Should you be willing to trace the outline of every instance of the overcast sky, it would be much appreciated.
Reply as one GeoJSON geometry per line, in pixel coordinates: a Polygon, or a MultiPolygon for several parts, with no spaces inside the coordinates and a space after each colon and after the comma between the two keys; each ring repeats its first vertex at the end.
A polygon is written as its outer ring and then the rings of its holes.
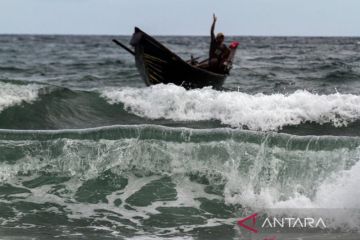
{"type": "Polygon", "coordinates": [[[217,30],[230,35],[249,35],[334,36],[360,36],[360,0],[85,0],[84,0],[0,0],[0,33],[60,34],[116,34],[131,35],[134,26],[138,26],[150,34],[173,35],[208,35],[213,11],[217,14],[218,20],[217,30]]]}

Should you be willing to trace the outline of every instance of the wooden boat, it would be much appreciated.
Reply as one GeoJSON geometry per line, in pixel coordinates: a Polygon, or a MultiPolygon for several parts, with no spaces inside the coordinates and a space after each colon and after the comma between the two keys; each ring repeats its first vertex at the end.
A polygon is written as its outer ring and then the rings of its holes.
{"type": "Polygon", "coordinates": [[[135,51],[133,53],[135,57],[136,65],[141,76],[147,85],[152,85],[162,83],[166,84],[171,83],[181,86],[187,89],[202,88],[208,86],[210,86],[216,89],[221,89],[222,86],[231,69],[231,65],[238,43],[230,47],[230,53],[228,61],[228,68],[221,72],[213,72],[198,64],[191,64],[191,61],[185,61],[160,43],[152,37],[136,27],[130,43],[134,47],[135,51]]]}

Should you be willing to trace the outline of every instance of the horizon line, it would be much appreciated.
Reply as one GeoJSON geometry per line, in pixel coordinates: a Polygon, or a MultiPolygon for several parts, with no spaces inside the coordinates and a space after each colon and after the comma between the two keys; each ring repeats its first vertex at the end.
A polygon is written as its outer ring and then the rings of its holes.
{"type": "MultiPolygon", "coordinates": [[[[111,36],[130,37],[133,35],[131,34],[120,34],[98,33],[94,34],[88,33],[0,33],[0,36],[14,36],[18,35],[18,36],[22,35],[35,36],[111,36]]],[[[294,38],[298,37],[321,38],[337,38],[335,37],[344,38],[360,38],[360,35],[280,35],[265,35],[267,34],[261,35],[256,35],[258,34],[251,35],[225,34],[226,36],[233,37],[294,37],[294,38]]],[[[194,34],[195,35],[183,34],[151,34],[151,36],[162,37],[206,37],[210,36],[210,34],[206,35],[194,34]]]]}

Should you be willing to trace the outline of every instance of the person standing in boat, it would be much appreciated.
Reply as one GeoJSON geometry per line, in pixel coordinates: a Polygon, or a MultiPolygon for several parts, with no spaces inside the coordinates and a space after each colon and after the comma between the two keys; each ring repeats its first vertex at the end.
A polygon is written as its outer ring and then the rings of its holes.
{"type": "Polygon", "coordinates": [[[213,16],[213,22],[211,28],[211,39],[209,55],[209,66],[210,70],[217,72],[223,72],[225,68],[226,68],[225,63],[229,56],[230,52],[229,48],[224,44],[224,34],[220,32],[215,37],[214,29],[215,31],[215,26],[217,19],[217,18],[214,13],[213,16]]]}

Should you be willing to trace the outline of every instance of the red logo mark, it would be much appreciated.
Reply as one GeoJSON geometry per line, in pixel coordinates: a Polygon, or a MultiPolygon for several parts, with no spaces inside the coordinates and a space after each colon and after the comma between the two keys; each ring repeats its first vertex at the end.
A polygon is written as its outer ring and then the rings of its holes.
{"type": "Polygon", "coordinates": [[[258,231],[258,230],[254,228],[254,227],[256,223],[256,219],[257,213],[253,214],[243,219],[238,221],[237,224],[242,227],[246,229],[255,233],[259,232],[258,231]],[[251,218],[252,220],[252,225],[250,226],[245,224],[246,221],[250,220],[251,218]]]}

